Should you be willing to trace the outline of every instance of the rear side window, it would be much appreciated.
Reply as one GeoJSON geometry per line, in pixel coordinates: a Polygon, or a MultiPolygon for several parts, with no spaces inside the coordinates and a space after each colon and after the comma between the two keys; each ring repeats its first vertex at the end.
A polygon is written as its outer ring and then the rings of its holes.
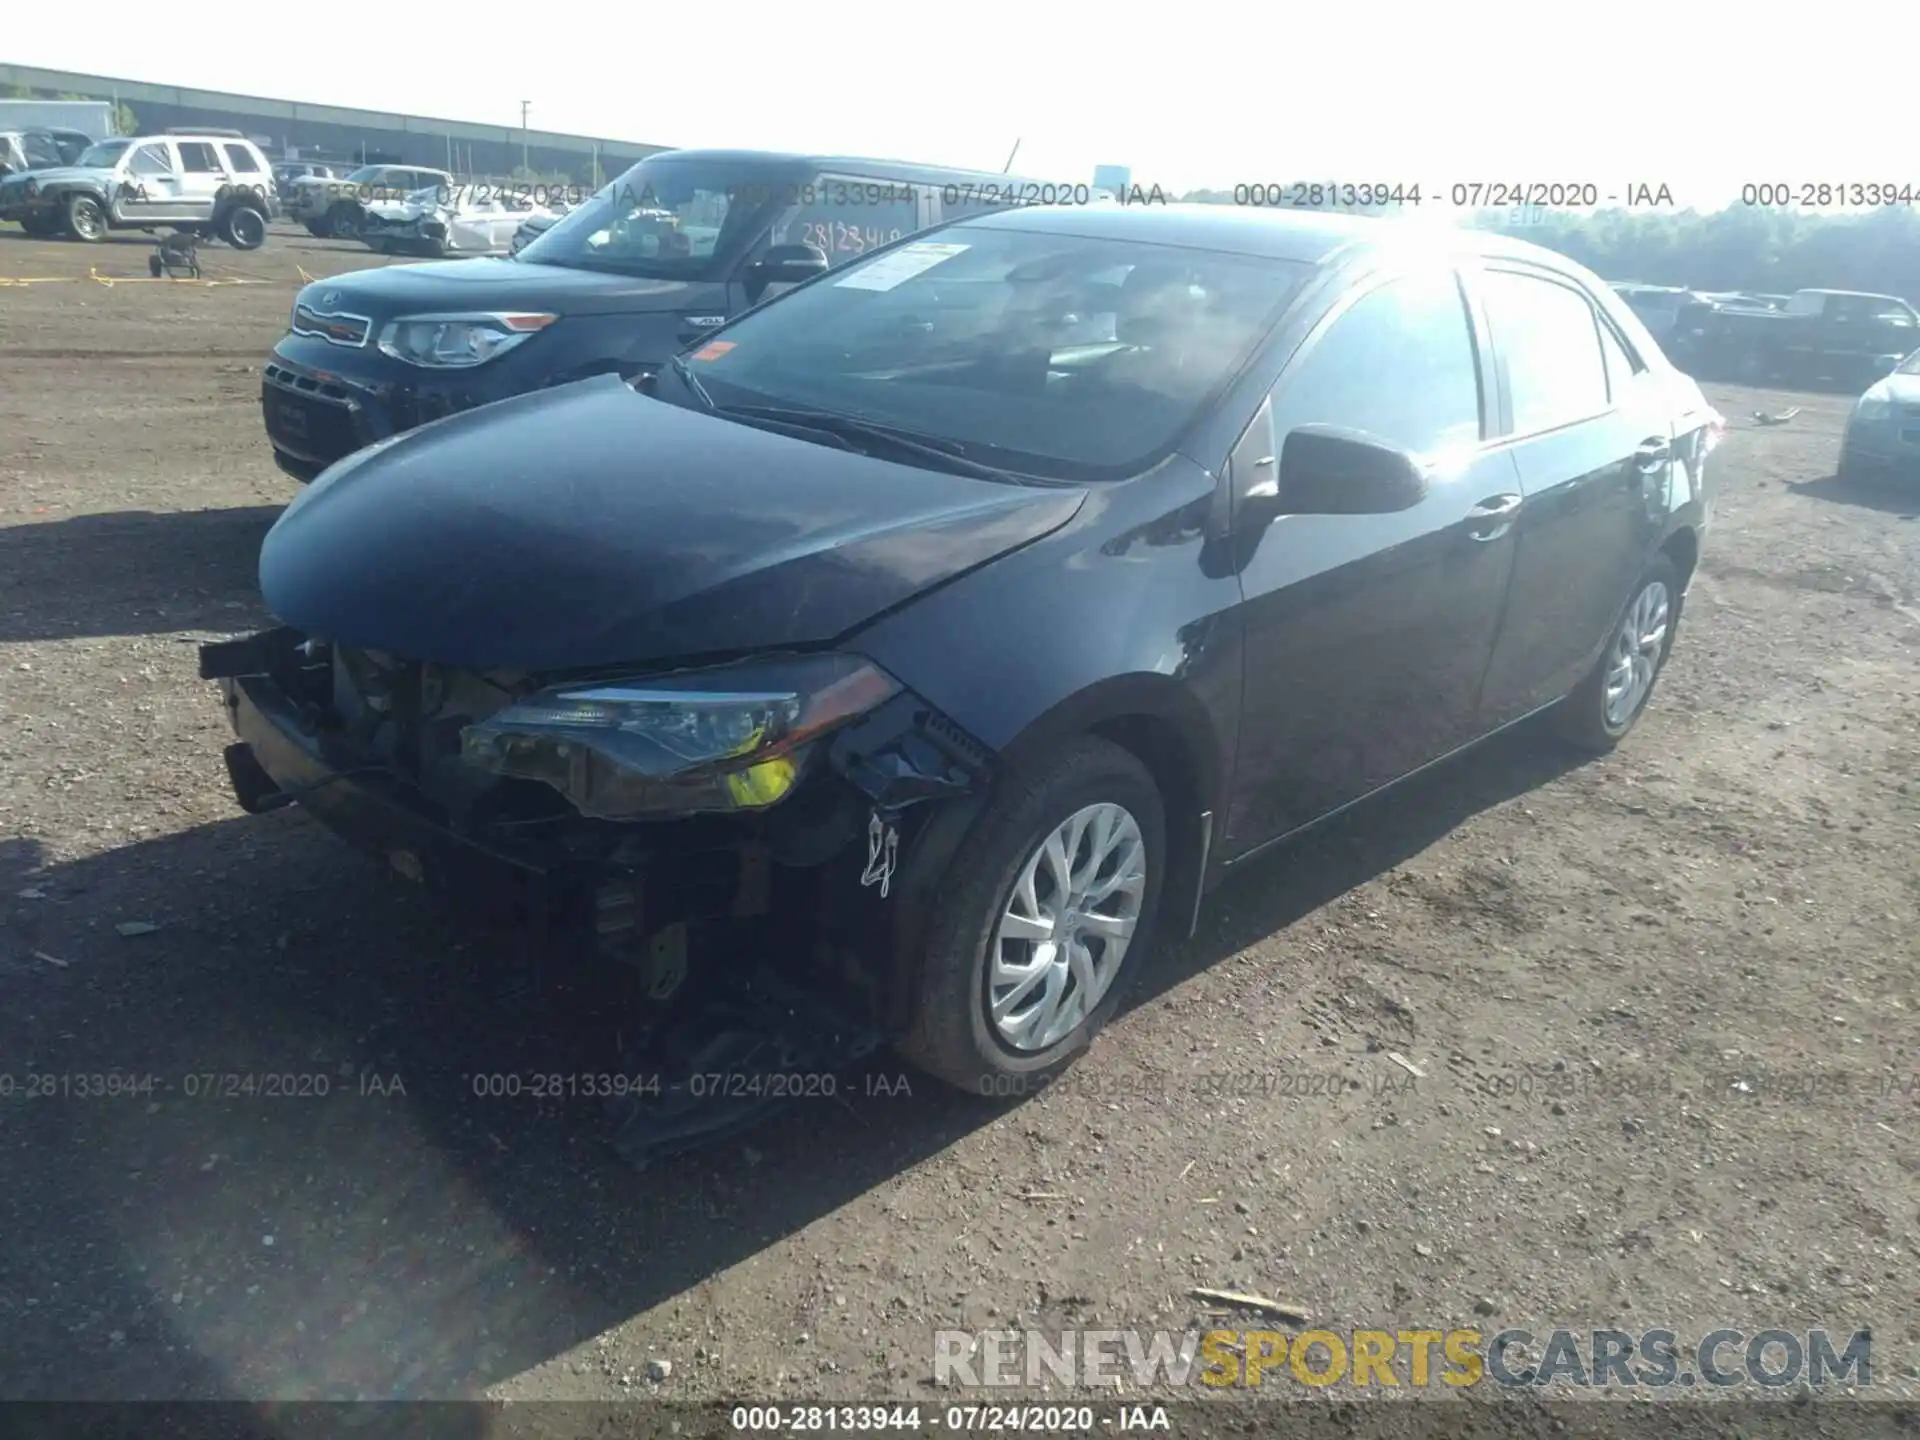
{"type": "Polygon", "coordinates": [[[1627,386],[1639,368],[1609,327],[1603,323],[1598,327],[1611,400],[1618,401],[1624,394],[1627,386]]]}
{"type": "Polygon", "coordinates": [[[1292,430],[1306,424],[1327,424],[1360,430],[1420,455],[1477,443],[1481,438],[1481,405],[1476,353],[1463,297],[1452,271],[1441,271],[1393,280],[1363,296],[1333,322],[1283,379],[1274,399],[1275,436],[1281,443],[1292,430]]]}
{"type": "Polygon", "coordinates": [[[246,145],[230,143],[223,147],[230,169],[236,173],[256,173],[260,168],[246,145]]]}
{"type": "Polygon", "coordinates": [[[1494,342],[1504,356],[1513,411],[1513,433],[1526,435],[1591,417],[1607,410],[1610,403],[1607,361],[1602,351],[1598,322],[1589,300],[1572,286],[1530,275],[1496,271],[1485,275],[1486,304],[1494,342]]]}
{"type": "Polygon", "coordinates": [[[183,169],[188,173],[214,173],[220,169],[213,145],[206,142],[179,142],[178,148],[183,169]]]}

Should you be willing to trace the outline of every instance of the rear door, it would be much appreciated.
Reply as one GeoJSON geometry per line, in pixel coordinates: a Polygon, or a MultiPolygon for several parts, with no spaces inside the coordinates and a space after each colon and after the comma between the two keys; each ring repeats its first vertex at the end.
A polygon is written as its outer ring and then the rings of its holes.
{"type": "Polygon", "coordinates": [[[1495,350],[1503,433],[1513,455],[1525,501],[1519,519],[1511,598],[1483,688],[1481,709],[1489,725],[1503,724],[1566,694],[1594,663],[1660,533],[1673,481],[1672,403],[1655,374],[1574,280],[1551,271],[1502,261],[1472,276],[1486,311],[1495,350]]]}
{"type": "Polygon", "coordinates": [[[185,140],[176,143],[182,178],[182,201],[188,220],[211,222],[219,200],[231,182],[225,162],[213,142],[185,140]]]}

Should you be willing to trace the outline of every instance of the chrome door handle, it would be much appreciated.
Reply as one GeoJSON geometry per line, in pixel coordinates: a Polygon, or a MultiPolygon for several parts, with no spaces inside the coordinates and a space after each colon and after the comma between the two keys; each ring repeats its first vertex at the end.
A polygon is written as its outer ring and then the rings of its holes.
{"type": "Polygon", "coordinates": [[[1487,542],[1499,538],[1510,530],[1514,519],[1524,503],[1524,496],[1509,493],[1491,497],[1479,503],[1468,512],[1468,520],[1475,522],[1467,532],[1474,541],[1487,542]]]}

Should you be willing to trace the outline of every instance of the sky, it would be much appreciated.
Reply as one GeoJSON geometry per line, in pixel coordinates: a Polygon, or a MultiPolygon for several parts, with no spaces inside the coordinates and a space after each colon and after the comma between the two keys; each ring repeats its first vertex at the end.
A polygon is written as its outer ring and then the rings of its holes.
{"type": "Polygon", "coordinates": [[[517,127],[524,98],[532,127],[674,146],[727,146],[872,155],[999,170],[1018,141],[1016,173],[1082,182],[1103,162],[1179,190],[1302,179],[1418,185],[1430,196],[1473,182],[1595,184],[1602,196],[1667,185],[1678,207],[1719,208],[1752,182],[1920,182],[1920,162],[1902,93],[1888,87],[1865,37],[1881,36],[1888,54],[1908,54],[1920,28],[1914,0],[1836,8],[1832,24],[1777,25],[1749,5],[1620,2],[1596,9],[1498,3],[1351,3],[1289,8],[1247,0],[1103,7],[1037,0],[969,0],[963,5],[612,4],[580,0],[548,10],[521,3],[492,10],[331,0],[294,29],[273,29],[274,11],[196,0],[193,23],[148,24],[148,8],[110,0],[79,26],[57,5],[12,10],[5,58],[20,64],[517,127]]]}

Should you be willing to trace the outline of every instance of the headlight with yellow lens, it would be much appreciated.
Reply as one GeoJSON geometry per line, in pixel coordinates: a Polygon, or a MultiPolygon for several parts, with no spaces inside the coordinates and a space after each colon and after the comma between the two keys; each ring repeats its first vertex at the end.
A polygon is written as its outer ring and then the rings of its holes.
{"type": "Polygon", "coordinates": [[[462,759],[502,776],[538,780],[558,790],[585,816],[617,820],[656,815],[760,810],[784,800],[798,782],[814,741],[899,693],[898,682],[858,655],[824,655],[764,661],[608,683],[559,687],[534,694],[462,732],[462,759]]]}

